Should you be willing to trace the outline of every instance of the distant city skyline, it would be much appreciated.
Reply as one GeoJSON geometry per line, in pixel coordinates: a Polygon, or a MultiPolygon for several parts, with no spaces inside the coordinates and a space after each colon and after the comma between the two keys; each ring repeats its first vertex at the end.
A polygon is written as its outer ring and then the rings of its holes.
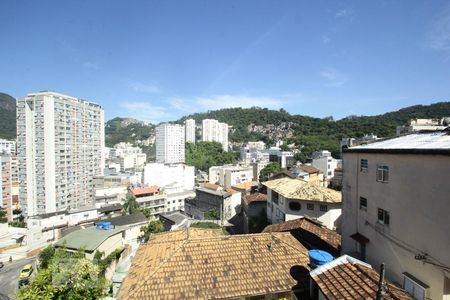
{"type": "Polygon", "coordinates": [[[378,2],[364,2],[232,1],[216,2],[194,1],[135,2],[109,1],[62,3],[55,1],[28,2],[4,1],[0,2],[0,16],[4,24],[0,29],[4,47],[0,48],[2,72],[0,76],[0,91],[18,98],[33,92],[49,90],[71,95],[98,103],[105,108],[105,118],[130,117],[153,123],[176,120],[185,115],[228,107],[245,107],[258,106],[273,109],[285,108],[289,113],[321,117],[332,116],[337,119],[350,115],[374,115],[417,104],[428,104],[450,100],[450,5],[446,0],[430,1],[398,2],[386,0],[378,2]],[[51,18],[35,18],[50,14],[51,18]]]}

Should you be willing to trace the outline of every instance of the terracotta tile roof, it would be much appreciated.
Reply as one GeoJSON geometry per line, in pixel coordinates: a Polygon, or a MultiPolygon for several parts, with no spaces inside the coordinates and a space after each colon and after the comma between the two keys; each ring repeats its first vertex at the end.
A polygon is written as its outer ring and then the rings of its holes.
{"type": "MultiPolygon", "coordinates": [[[[376,294],[378,287],[379,274],[369,265],[350,256],[345,255],[317,268],[310,272],[311,278],[316,282],[320,289],[327,299],[376,299],[376,294]]],[[[413,298],[403,290],[387,282],[386,289],[385,300],[409,300],[413,298]]]]}
{"type": "Polygon", "coordinates": [[[152,187],[142,188],[137,188],[132,190],[133,195],[136,196],[140,196],[144,195],[157,193],[159,191],[159,187],[157,186],[150,186],[152,187]]]}
{"type": "Polygon", "coordinates": [[[321,171],[313,166],[307,165],[302,165],[304,166],[300,166],[300,169],[310,174],[318,173],[321,171]]]}
{"type": "Polygon", "coordinates": [[[300,179],[293,179],[285,177],[279,179],[271,180],[261,183],[268,188],[280,194],[286,198],[291,199],[314,201],[320,202],[331,203],[341,203],[342,199],[341,192],[331,189],[319,186],[314,185],[310,183],[300,179]]]}
{"type": "Polygon", "coordinates": [[[267,195],[260,193],[252,193],[254,194],[245,195],[243,198],[246,203],[259,202],[266,202],[267,200],[267,195]]]}
{"type": "Polygon", "coordinates": [[[291,276],[291,267],[300,266],[309,271],[307,250],[288,233],[269,233],[223,236],[212,235],[210,230],[205,231],[186,229],[152,236],[148,243],[140,245],[127,276],[124,280],[117,299],[213,299],[236,298],[280,292],[289,291],[299,282],[291,276]]]}
{"type": "Polygon", "coordinates": [[[233,187],[240,189],[247,190],[251,190],[251,187],[255,185],[258,185],[258,182],[256,181],[249,181],[251,182],[246,182],[234,185],[233,187]]]}
{"type": "Polygon", "coordinates": [[[327,251],[334,252],[331,254],[339,254],[341,247],[341,235],[335,231],[328,228],[324,226],[318,221],[306,216],[298,219],[292,220],[283,223],[268,225],[263,231],[263,233],[272,232],[291,232],[298,240],[303,241],[318,247],[321,248],[322,241],[331,246],[331,249],[328,248],[322,249],[327,251]]]}
{"type": "Polygon", "coordinates": [[[239,193],[241,192],[235,190],[231,188],[226,188],[225,191],[227,191],[227,192],[232,194],[239,193]]]}
{"type": "Polygon", "coordinates": [[[205,182],[204,187],[209,189],[216,190],[220,187],[220,185],[208,183],[206,183],[205,182]]]}

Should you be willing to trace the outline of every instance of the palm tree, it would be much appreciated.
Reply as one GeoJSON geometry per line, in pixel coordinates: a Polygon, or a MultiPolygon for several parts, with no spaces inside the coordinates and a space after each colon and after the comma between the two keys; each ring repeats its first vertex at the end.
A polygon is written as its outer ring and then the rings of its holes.
{"type": "Polygon", "coordinates": [[[136,209],[137,211],[139,207],[139,203],[136,200],[135,196],[130,193],[126,195],[126,199],[123,205],[123,210],[125,213],[132,214],[136,212],[136,209]]]}

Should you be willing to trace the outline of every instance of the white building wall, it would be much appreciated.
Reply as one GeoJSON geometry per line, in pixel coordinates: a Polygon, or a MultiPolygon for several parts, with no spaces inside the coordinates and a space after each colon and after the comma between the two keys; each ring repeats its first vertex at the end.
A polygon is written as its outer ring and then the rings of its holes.
{"type": "Polygon", "coordinates": [[[175,164],[171,165],[158,163],[147,163],[144,168],[144,184],[150,186],[155,185],[161,187],[165,187],[169,185],[173,185],[181,187],[184,190],[194,190],[195,184],[195,169],[193,166],[189,166],[182,164],[175,164]]]}
{"type": "Polygon", "coordinates": [[[193,119],[188,119],[185,121],[186,135],[186,143],[195,143],[196,135],[196,127],[195,120],[193,119]]]}
{"type": "Polygon", "coordinates": [[[185,130],[184,126],[176,124],[170,124],[166,123],[160,125],[156,127],[156,161],[160,163],[183,163],[185,160],[185,130]]]}
{"type": "Polygon", "coordinates": [[[428,261],[443,266],[450,266],[450,224],[449,220],[450,210],[449,200],[450,190],[449,180],[450,160],[448,156],[438,155],[403,154],[385,154],[343,153],[343,188],[342,245],[343,253],[355,254],[356,252],[361,253],[361,247],[349,236],[357,232],[371,240],[366,245],[366,261],[375,266],[386,263],[386,276],[392,281],[403,284],[403,273],[407,272],[430,287],[426,296],[430,299],[448,299],[450,295],[450,273],[438,266],[415,259],[417,254],[426,254],[428,261]],[[389,166],[389,182],[376,182],[376,170],[379,165],[389,166]],[[378,222],[378,207],[389,212],[389,225],[384,225],[378,222]],[[361,171],[360,159],[367,159],[369,169],[361,171]],[[367,209],[360,208],[360,197],[367,198],[367,209]]]}
{"type": "Polygon", "coordinates": [[[0,139],[0,154],[3,153],[9,154],[12,155],[16,153],[16,143],[17,142],[8,140],[0,139]]]}
{"type": "Polygon", "coordinates": [[[102,175],[104,164],[104,121],[102,106],[72,97],[52,92],[39,92],[18,100],[17,109],[17,144],[20,193],[19,200],[25,214],[29,216],[39,214],[75,208],[92,204],[93,188],[92,182],[93,176],[102,175]]]}
{"type": "Polygon", "coordinates": [[[217,142],[221,143],[224,151],[228,151],[228,124],[224,123],[221,123],[214,119],[204,119],[202,122],[202,141],[217,142]]]}

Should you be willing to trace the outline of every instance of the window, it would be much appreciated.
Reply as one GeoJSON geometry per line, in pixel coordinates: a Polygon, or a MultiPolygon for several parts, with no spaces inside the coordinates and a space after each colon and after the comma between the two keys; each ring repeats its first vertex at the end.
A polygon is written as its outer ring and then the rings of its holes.
{"type": "Polygon", "coordinates": [[[276,203],[277,204],[278,204],[278,200],[279,196],[278,193],[272,190],[271,193],[272,198],[271,196],[272,201],[276,203]]]}
{"type": "Polygon", "coordinates": [[[368,170],[368,160],[366,159],[361,159],[360,162],[360,171],[363,172],[367,172],[368,170]]]}
{"type": "Polygon", "coordinates": [[[390,223],[390,219],[389,212],[380,208],[378,208],[378,223],[382,224],[387,225],[390,223]]]}
{"type": "Polygon", "coordinates": [[[407,273],[404,273],[404,278],[403,287],[405,291],[406,291],[414,297],[414,299],[420,300],[424,300],[425,298],[425,291],[428,287],[426,286],[414,277],[407,273]]]}
{"type": "Polygon", "coordinates": [[[367,211],[367,199],[363,197],[360,197],[360,209],[366,211],[367,211]]]}
{"type": "Polygon", "coordinates": [[[289,202],[289,209],[295,211],[297,211],[301,210],[301,204],[297,202],[291,202],[293,201],[289,202]]]}
{"type": "Polygon", "coordinates": [[[328,209],[327,205],[320,205],[320,211],[324,212],[328,211],[328,209]]]}
{"type": "Polygon", "coordinates": [[[307,205],[307,209],[310,210],[314,210],[314,204],[312,204],[308,203],[307,205]]]}
{"type": "Polygon", "coordinates": [[[389,167],[387,166],[378,166],[377,171],[377,181],[382,182],[388,182],[389,178],[389,167]]]}

